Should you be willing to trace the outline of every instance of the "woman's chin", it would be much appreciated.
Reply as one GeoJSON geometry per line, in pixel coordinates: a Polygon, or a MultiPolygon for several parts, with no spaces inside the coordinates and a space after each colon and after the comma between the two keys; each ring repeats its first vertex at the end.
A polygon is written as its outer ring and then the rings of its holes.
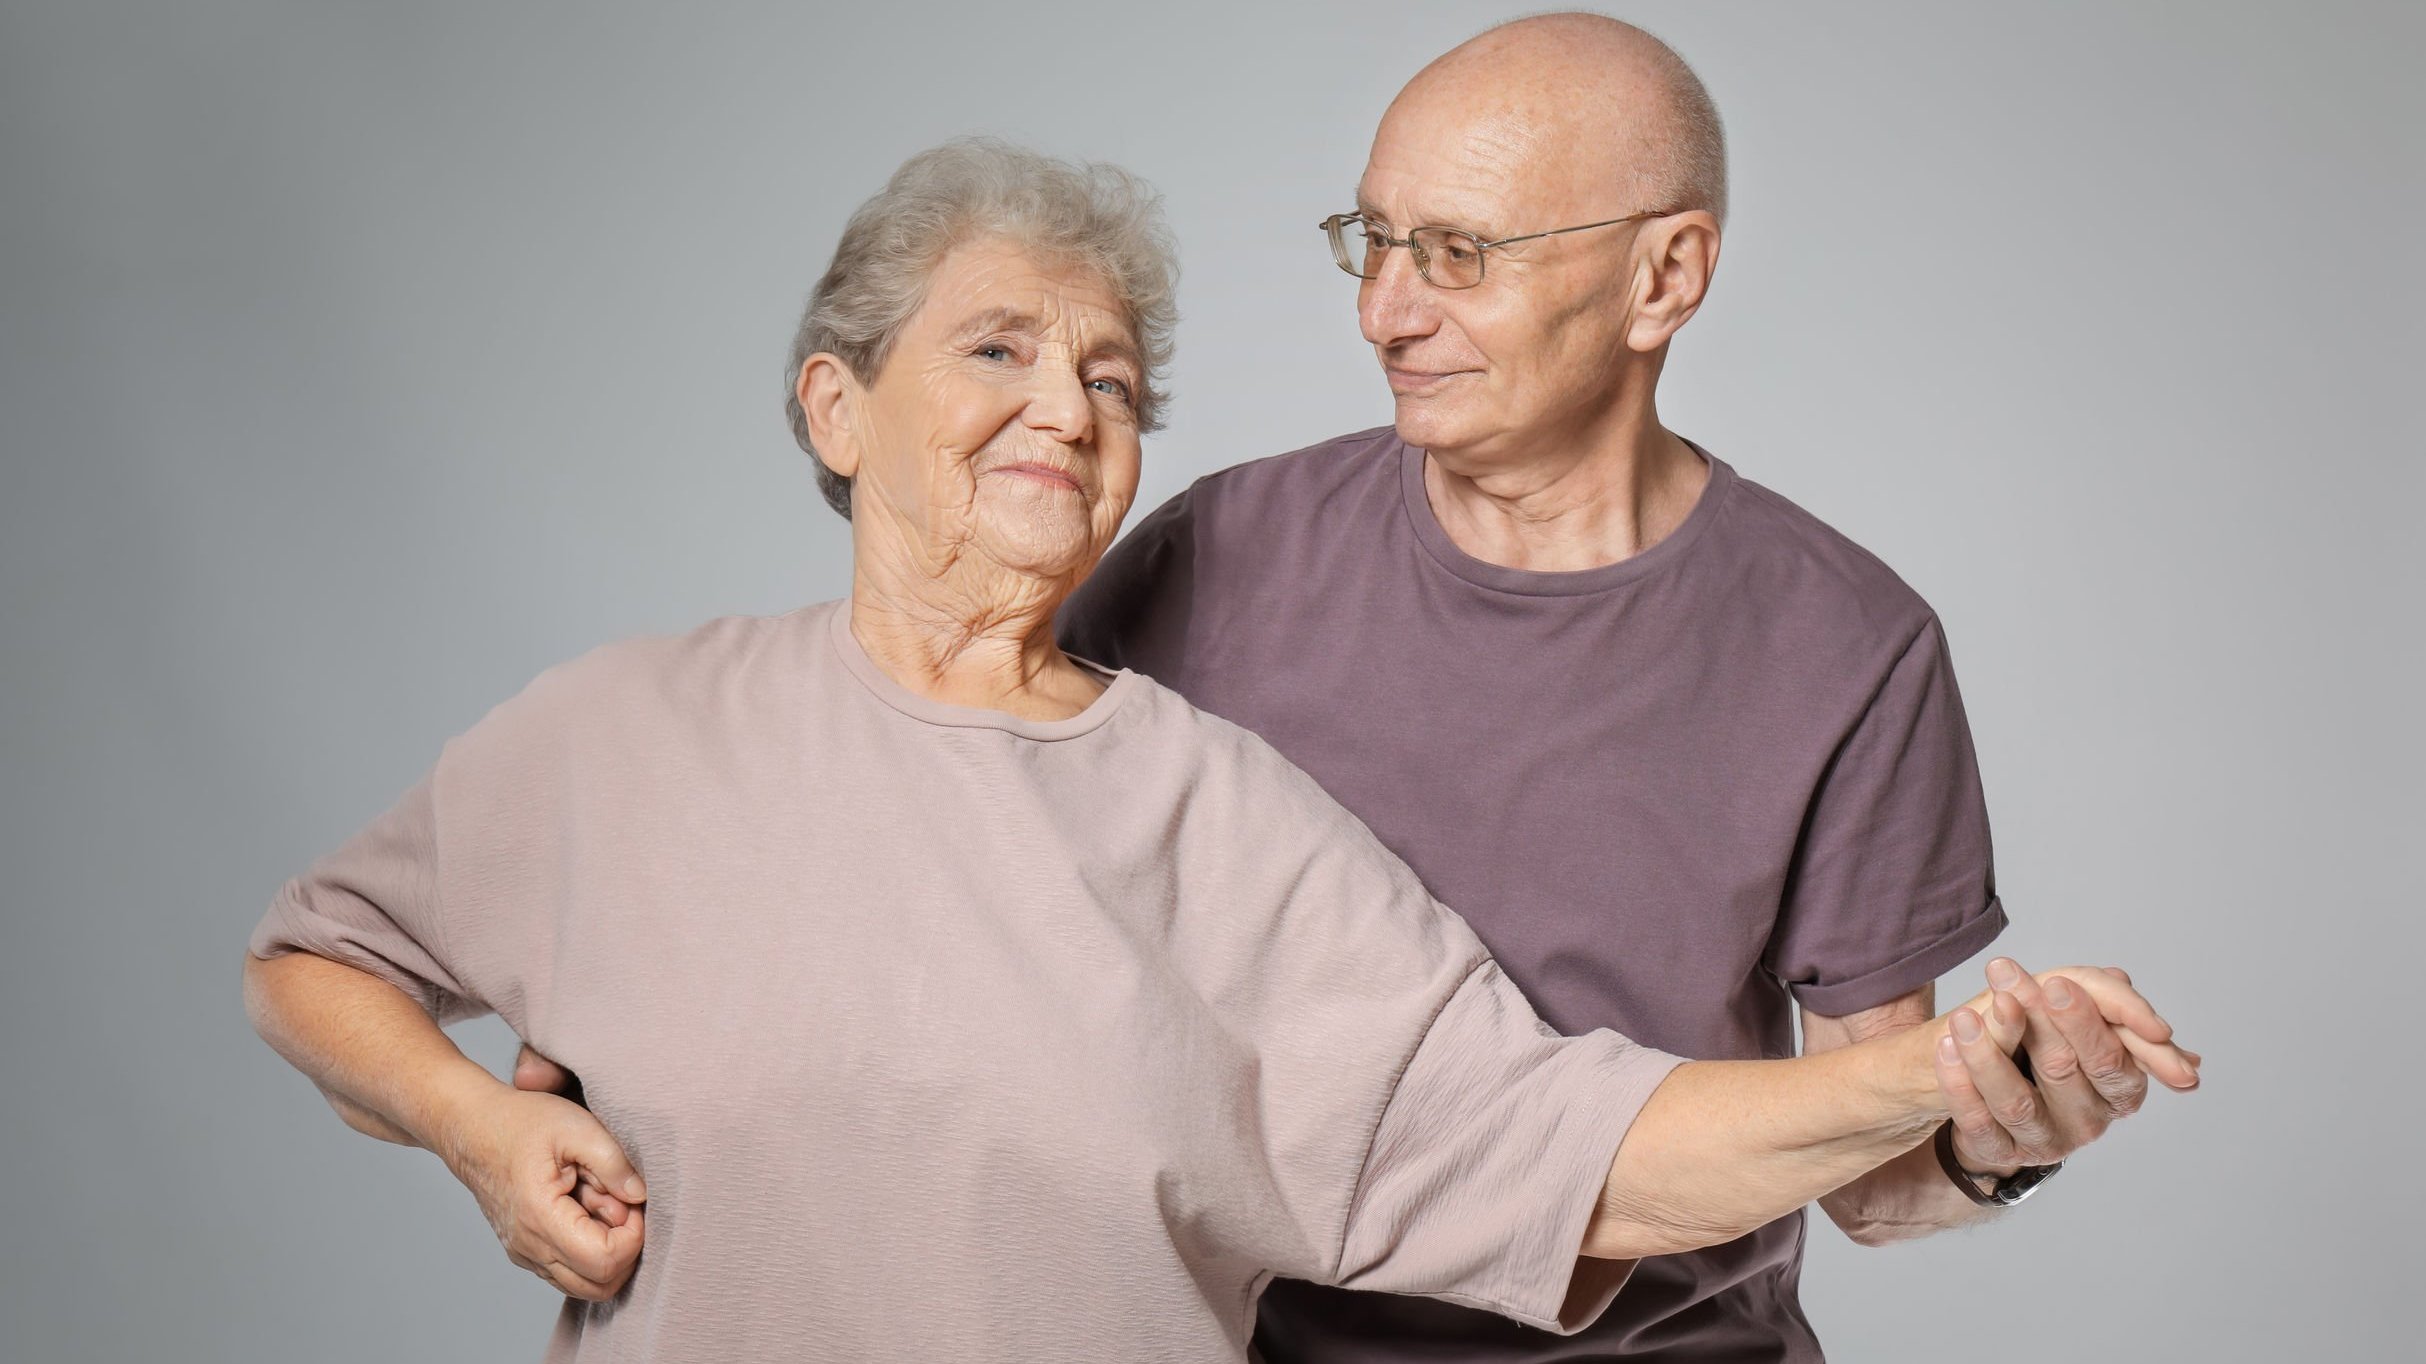
{"type": "Polygon", "coordinates": [[[1067,526],[1040,524],[1035,519],[980,525],[977,543],[988,559],[1007,570],[1028,577],[1059,580],[1072,577],[1091,565],[1093,540],[1083,516],[1071,516],[1067,526]]]}

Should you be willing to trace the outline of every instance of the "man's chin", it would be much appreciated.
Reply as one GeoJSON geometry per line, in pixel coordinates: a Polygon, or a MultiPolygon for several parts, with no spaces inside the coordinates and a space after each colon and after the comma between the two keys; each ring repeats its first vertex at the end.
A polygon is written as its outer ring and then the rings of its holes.
{"type": "Polygon", "coordinates": [[[1400,440],[1419,449],[1457,448],[1463,424],[1437,400],[1400,396],[1396,401],[1394,425],[1400,440]]]}

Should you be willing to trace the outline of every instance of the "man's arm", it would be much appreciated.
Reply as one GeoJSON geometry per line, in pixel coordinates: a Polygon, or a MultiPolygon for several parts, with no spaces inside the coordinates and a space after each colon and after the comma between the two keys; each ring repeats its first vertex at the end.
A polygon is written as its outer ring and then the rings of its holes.
{"type": "MultiPolygon", "coordinates": [[[[1990,964],[1991,977],[2023,1008],[2036,1083],[2024,1077],[2004,1052],[1987,1049],[1966,1055],[1962,1073],[1944,1076],[1949,1110],[1956,1123],[1955,1151],[1963,1168],[1985,1175],[2007,1175],[2024,1165],[2043,1165],[2067,1158],[2144,1102],[2148,1078],[2089,1002],[2070,988],[2038,983],[2001,958],[1990,964]]],[[[1993,1219],[1998,1212],[1964,1197],[1940,1167],[1932,1150],[1916,1148],[1819,1199],[1832,1220],[1857,1244],[1879,1246],[1993,1219]]],[[[1876,1008],[1836,1018],[1804,1011],[1804,1052],[1818,1054],[1923,1025],[1934,1011],[1934,986],[1927,986],[1876,1008]]]]}
{"type": "MultiPolygon", "coordinates": [[[[1617,1260],[1672,1253],[1731,1240],[1918,1147],[1955,1106],[1947,1097],[1985,1049],[2008,1053],[2031,1034],[2023,1005],[1999,988],[1930,1023],[1789,1061],[1690,1062],[1672,1071],[1636,1119],[1621,1145],[1582,1247],[1583,1255],[1617,1260]]],[[[2119,974],[2088,968],[2062,968],[2073,1007],[2086,1006],[2158,1078],[2178,1090],[2197,1086],[2195,1060],[2171,1045],[2169,1028],[2119,974]]]]}
{"type": "MultiPolygon", "coordinates": [[[[1997,1214],[1963,1196],[1940,1167],[1933,1151],[1924,1143],[1819,1198],[1819,1205],[1842,1231],[1860,1245],[1877,1246],[1987,1220],[1997,1214]]],[[[1802,1012],[1804,1055],[1813,1056],[1835,1052],[1851,1045],[1921,1027],[1935,1017],[1934,985],[1928,985],[1881,1006],[1841,1017],[1802,1012]]],[[[1966,1168],[1999,1174],[2010,1172],[1966,1163],[1966,1168]]]]}

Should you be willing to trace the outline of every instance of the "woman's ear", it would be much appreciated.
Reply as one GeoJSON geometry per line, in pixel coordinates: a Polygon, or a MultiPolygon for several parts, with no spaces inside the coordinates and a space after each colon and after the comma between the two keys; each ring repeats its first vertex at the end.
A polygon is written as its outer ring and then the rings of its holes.
{"type": "Polygon", "coordinates": [[[806,359],[796,379],[795,395],[803,411],[812,446],[821,462],[835,474],[846,479],[856,476],[862,455],[856,440],[858,400],[862,392],[855,376],[839,357],[829,352],[819,352],[806,359]]]}

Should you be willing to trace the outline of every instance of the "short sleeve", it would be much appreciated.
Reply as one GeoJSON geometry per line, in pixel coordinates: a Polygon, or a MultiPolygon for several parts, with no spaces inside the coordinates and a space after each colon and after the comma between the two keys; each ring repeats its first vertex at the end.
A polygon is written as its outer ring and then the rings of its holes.
{"type": "Polygon", "coordinates": [[[616,693],[618,668],[631,652],[610,646],[548,670],[445,745],[433,768],[389,809],[282,887],[252,935],[250,950],[258,957],[303,950],[367,970],[401,989],[443,1025],[496,1010],[516,1021],[531,972],[550,942],[549,911],[560,895],[582,791],[580,750],[600,747],[607,698],[616,693]]]}
{"type": "Polygon", "coordinates": [[[1940,624],[1931,615],[1896,659],[1818,782],[1794,856],[1788,886],[1767,956],[1769,968],[1813,1012],[1837,1017],[1878,1006],[1931,982],[1993,941],[2007,923],[1995,889],[1988,824],[1974,749],[1940,624]]]}
{"type": "Polygon", "coordinates": [[[1342,1287],[1428,1296],[1490,1311],[1563,1335],[1590,1325],[1621,1287],[1629,1270],[1618,1265],[1579,1275],[1579,1248],[1620,1144],[1636,1115],[1679,1059],[1604,1031],[1564,1038],[1545,1025],[1496,962],[1486,959],[1466,977],[1430,1025],[1385,1108],[1353,1200],[1336,1281],[1342,1287]]]}
{"type": "Polygon", "coordinates": [[[433,773],[418,782],[381,815],[282,887],[250,937],[249,950],[262,959],[301,950],[361,969],[395,986],[443,1024],[487,1012],[449,968],[442,927],[433,773]]]}

